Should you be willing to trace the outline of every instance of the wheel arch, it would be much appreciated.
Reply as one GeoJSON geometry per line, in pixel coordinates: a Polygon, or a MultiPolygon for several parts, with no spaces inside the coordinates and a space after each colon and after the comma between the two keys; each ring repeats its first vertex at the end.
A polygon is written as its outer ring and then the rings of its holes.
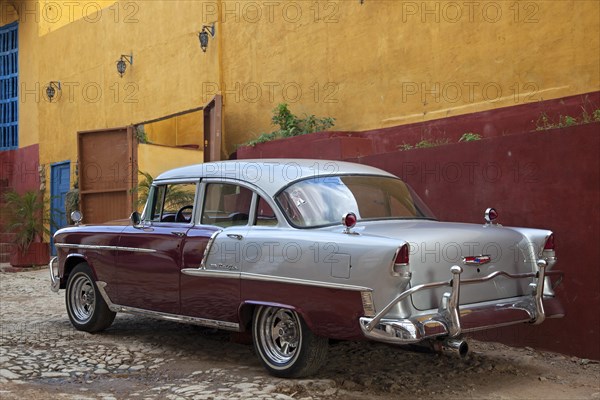
{"type": "Polygon", "coordinates": [[[87,263],[91,270],[93,275],[94,280],[97,280],[97,276],[95,270],[91,264],[84,255],[77,253],[73,253],[66,256],[68,257],[65,259],[63,276],[60,287],[62,289],[66,289],[66,285],[68,281],[70,275],[73,269],[78,265],[83,262],[87,263]]]}
{"type": "Polygon", "coordinates": [[[252,320],[255,309],[260,306],[272,307],[288,309],[297,312],[305,323],[308,328],[313,332],[315,332],[315,327],[309,315],[300,307],[289,304],[275,302],[271,302],[250,300],[246,300],[241,305],[238,311],[238,315],[240,323],[240,331],[247,331],[251,330],[252,320]]]}

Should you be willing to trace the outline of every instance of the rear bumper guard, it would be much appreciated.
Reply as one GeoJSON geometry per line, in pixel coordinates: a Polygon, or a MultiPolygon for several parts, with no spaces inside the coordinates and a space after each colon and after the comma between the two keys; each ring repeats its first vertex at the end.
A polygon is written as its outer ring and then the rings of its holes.
{"type": "Polygon", "coordinates": [[[561,271],[546,271],[547,263],[543,260],[537,260],[538,271],[529,273],[515,274],[498,271],[484,277],[460,280],[460,276],[463,271],[459,265],[451,267],[452,280],[418,285],[403,292],[373,317],[360,317],[360,326],[365,336],[370,339],[384,342],[400,344],[416,343],[426,339],[442,336],[453,338],[459,337],[463,333],[526,322],[540,324],[547,318],[560,318],[565,314],[559,301],[553,297],[543,295],[545,278],[554,275],[563,276],[561,271]],[[531,295],[502,300],[465,305],[459,308],[460,290],[461,285],[479,284],[493,279],[502,276],[512,279],[520,279],[535,278],[530,285],[531,295]],[[446,286],[452,289],[443,295],[437,312],[427,313],[404,319],[388,319],[384,318],[396,305],[416,292],[446,286]]]}

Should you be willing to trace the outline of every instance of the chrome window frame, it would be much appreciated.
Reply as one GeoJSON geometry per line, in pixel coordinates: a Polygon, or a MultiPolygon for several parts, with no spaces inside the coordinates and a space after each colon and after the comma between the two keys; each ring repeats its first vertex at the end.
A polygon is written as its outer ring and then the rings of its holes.
{"type": "MultiPolygon", "coordinates": [[[[199,207],[195,222],[196,225],[205,225],[207,224],[202,224],[201,217],[204,212],[206,191],[209,184],[230,184],[240,186],[252,191],[252,198],[249,213],[248,223],[244,225],[236,225],[239,226],[257,227],[258,225],[255,224],[258,201],[258,196],[262,197],[269,205],[273,210],[277,219],[278,224],[270,227],[271,228],[275,228],[286,227],[282,225],[282,221],[286,221],[284,214],[279,208],[279,206],[274,199],[273,199],[257,186],[244,181],[230,178],[203,178],[200,183],[201,188],[200,191],[201,207],[199,207]]],[[[226,229],[229,227],[223,227],[216,225],[207,225],[210,226],[214,226],[220,229],[226,229]]]]}
{"type": "MultiPolygon", "coordinates": [[[[195,178],[191,179],[187,178],[181,178],[183,179],[154,180],[151,186],[147,200],[141,215],[142,224],[146,226],[163,226],[173,224],[177,224],[183,227],[191,227],[195,224],[199,200],[201,181],[199,178],[195,178]],[[194,184],[195,186],[192,215],[189,223],[174,222],[168,222],[154,221],[150,219],[150,215],[148,215],[151,211],[150,203],[158,186],[172,185],[173,184],[194,184]]],[[[162,217],[162,210],[161,211],[161,219],[162,217]]],[[[163,203],[163,209],[164,207],[164,201],[163,203]]]]}

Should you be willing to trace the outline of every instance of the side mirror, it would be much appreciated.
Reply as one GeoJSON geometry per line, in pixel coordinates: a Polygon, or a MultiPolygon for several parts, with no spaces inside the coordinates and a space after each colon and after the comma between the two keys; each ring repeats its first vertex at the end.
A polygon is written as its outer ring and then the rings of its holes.
{"type": "Polygon", "coordinates": [[[130,220],[134,228],[140,228],[141,220],[140,214],[136,211],[130,215],[130,220]]]}

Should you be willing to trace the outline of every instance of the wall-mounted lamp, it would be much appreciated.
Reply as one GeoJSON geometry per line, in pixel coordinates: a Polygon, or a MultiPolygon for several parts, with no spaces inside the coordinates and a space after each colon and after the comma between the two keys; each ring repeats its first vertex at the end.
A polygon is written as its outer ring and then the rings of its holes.
{"type": "Polygon", "coordinates": [[[57,90],[61,92],[61,85],[60,81],[50,81],[48,85],[46,87],[46,95],[51,103],[53,99],[56,95],[57,90]]]}
{"type": "Polygon", "coordinates": [[[200,43],[201,48],[203,52],[206,52],[208,46],[209,36],[213,38],[215,37],[215,26],[214,22],[211,26],[204,25],[198,35],[200,43]]]}
{"type": "Polygon", "coordinates": [[[125,72],[127,67],[127,63],[128,63],[133,66],[133,54],[129,54],[131,55],[121,55],[120,59],[116,62],[117,71],[121,77],[123,76],[125,72]]]}

